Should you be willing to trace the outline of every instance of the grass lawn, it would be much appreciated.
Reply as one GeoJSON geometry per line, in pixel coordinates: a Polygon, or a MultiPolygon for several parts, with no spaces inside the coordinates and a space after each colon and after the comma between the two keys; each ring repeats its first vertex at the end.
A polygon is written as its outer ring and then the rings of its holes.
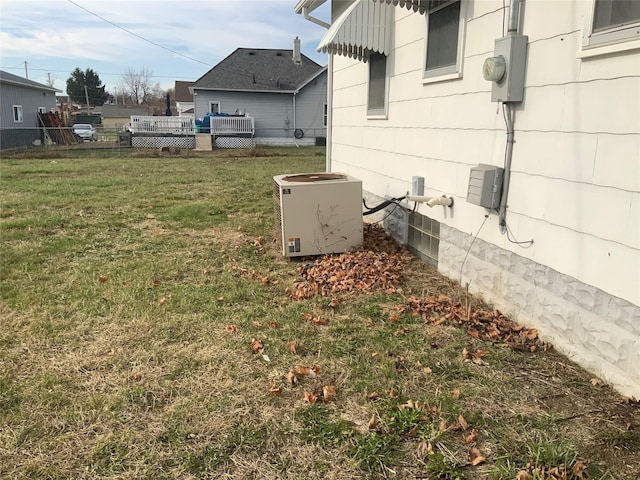
{"type": "Polygon", "coordinates": [[[640,405],[620,396],[550,348],[515,348],[501,341],[483,341],[468,334],[469,329],[444,320],[429,321],[405,308],[409,300],[444,295],[470,312],[492,310],[420,261],[400,254],[404,276],[398,288],[295,298],[296,287],[312,260],[283,259],[274,244],[273,175],[324,170],[324,148],[274,149],[247,151],[221,150],[159,157],[154,151],[75,150],[2,154],[0,170],[0,477],[10,479],[189,479],[212,478],[261,479],[625,479],[640,479],[640,405]]]}

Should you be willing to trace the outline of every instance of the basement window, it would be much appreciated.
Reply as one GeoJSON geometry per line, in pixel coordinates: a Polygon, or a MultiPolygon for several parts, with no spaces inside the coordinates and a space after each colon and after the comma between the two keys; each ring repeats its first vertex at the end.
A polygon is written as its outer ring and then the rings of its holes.
{"type": "Polygon", "coordinates": [[[423,261],[437,267],[438,263],[438,259],[440,235],[440,224],[439,222],[419,213],[414,212],[409,215],[408,236],[408,249],[423,261]]]}

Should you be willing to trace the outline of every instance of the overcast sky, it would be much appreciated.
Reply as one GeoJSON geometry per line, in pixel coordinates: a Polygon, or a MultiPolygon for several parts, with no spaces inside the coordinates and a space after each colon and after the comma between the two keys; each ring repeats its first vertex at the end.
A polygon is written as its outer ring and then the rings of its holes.
{"type": "MultiPolygon", "coordinates": [[[[321,65],[326,65],[328,57],[315,51],[326,30],[294,13],[295,0],[47,0],[0,0],[0,69],[25,77],[25,61],[29,79],[46,84],[50,74],[54,87],[64,91],[67,79],[76,67],[93,69],[111,94],[122,82],[122,74],[129,68],[138,72],[144,67],[153,72],[154,80],[164,89],[174,86],[174,80],[195,81],[238,47],[293,49],[293,38],[300,36],[302,53],[321,65]]],[[[329,21],[328,1],[313,16],[329,21]]]]}

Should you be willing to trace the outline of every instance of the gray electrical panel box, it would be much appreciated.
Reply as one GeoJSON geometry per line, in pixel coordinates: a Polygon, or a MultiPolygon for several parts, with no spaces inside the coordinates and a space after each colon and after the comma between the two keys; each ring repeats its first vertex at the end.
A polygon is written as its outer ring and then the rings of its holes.
{"type": "Polygon", "coordinates": [[[506,64],[506,70],[503,77],[500,81],[493,82],[491,100],[494,102],[521,102],[524,98],[524,86],[528,37],[520,35],[511,35],[506,37],[500,38],[495,40],[495,46],[494,55],[497,57],[502,56],[506,64]]]}
{"type": "Polygon", "coordinates": [[[481,164],[471,168],[467,196],[467,202],[493,210],[498,208],[500,204],[503,177],[504,169],[499,167],[485,164],[481,164]]]}

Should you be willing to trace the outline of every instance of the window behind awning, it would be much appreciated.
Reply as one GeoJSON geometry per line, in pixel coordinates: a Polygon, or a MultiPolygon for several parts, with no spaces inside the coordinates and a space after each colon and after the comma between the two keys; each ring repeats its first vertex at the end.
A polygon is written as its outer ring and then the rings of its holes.
{"type": "Polygon", "coordinates": [[[373,2],[369,0],[357,0],[349,6],[331,26],[316,49],[322,52],[355,58],[366,62],[370,52],[376,52],[386,55],[390,54],[393,7],[383,2],[373,2]]]}

